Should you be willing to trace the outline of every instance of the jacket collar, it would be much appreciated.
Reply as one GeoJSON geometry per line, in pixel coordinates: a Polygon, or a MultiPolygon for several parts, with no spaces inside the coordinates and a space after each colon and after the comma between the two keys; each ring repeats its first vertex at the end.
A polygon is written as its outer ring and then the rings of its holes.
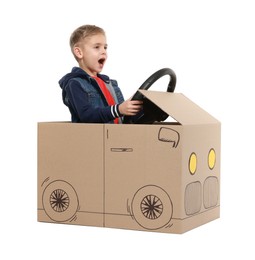
{"type": "MultiPolygon", "coordinates": [[[[91,82],[93,80],[93,76],[92,78],[89,74],[79,67],[73,67],[72,72],[78,73],[81,75],[78,75],[82,78],[84,78],[91,82]]],[[[110,78],[106,75],[102,74],[97,74],[97,77],[101,78],[105,83],[109,83],[110,82],[110,78]]]]}

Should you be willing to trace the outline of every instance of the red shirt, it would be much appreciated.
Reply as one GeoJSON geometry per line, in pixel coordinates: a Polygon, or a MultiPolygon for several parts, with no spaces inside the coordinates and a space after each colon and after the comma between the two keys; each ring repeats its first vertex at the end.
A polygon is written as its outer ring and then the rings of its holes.
{"type": "MultiPolygon", "coordinates": [[[[93,77],[97,82],[106,99],[109,106],[112,106],[116,104],[116,103],[110,92],[106,86],[104,82],[101,78],[97,77],[93,77]]],[[[115,118],[114,121],[115,124],[118,124],[119,122],[118,118],[115,118]]]]}

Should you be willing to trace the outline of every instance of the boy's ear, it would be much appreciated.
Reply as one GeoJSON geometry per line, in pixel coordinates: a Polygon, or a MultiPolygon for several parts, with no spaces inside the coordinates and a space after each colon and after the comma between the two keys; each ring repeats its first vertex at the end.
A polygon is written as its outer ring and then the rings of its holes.
{"type": "Polygon", "coordinates": [[[83,57],[83,53],[81,49],[79,47],[75,46],[73,49],[73,51],[76,57],[80,59],[83,57]]]}

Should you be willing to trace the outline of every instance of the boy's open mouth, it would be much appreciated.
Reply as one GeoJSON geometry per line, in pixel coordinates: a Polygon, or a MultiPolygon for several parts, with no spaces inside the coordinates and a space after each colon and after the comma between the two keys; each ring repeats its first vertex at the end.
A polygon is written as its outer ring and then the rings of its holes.
{"type": "Polygon", "coordinates": [[[104,64],[106,59],[104,58],[102,58],[98,60],[99,64],[102,65],[104,64]]]}

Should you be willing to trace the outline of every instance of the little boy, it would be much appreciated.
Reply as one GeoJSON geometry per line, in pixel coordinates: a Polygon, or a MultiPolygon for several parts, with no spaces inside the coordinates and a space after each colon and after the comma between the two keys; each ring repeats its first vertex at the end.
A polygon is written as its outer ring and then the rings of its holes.
{"type": "Polygon", "coordinates": [[[72,34],[70,38],[70,46],[73,54],[79,65],[79,67],[74,67],[71,72],[65,75],[59,82],[62,92],[63,102],[69,108],[73,122],[80,123],[121,123],[121,118],[123,115],[132,116],[137,114],[142,109],[142,102],[128,100],[124,101],[122,93],[115,80],[111,80],[108,76],[99,74],[102,70],[107,59],[107,45],[105,33],[103,29],[93,25],[85,25],[76,29],[72,34]]]}

